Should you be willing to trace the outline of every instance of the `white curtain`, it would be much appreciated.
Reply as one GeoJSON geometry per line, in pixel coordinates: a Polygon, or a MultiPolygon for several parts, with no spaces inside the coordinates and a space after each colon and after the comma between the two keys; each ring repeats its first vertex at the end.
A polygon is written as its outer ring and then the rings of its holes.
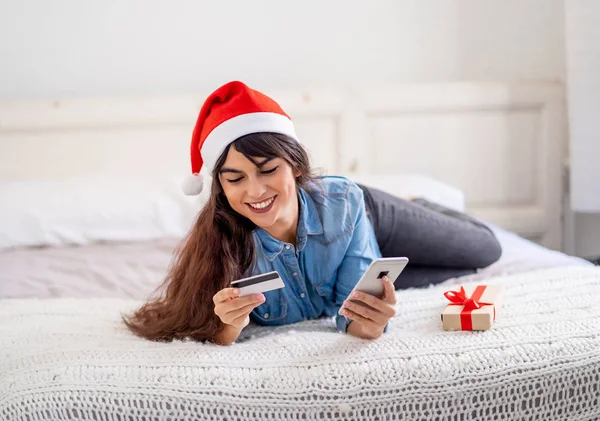
{"type": "Polygon", "coordinates": [[[600,212],[600,0],[565,0],[566,68],[567,101],[569,120],[571,181],[570,185],[571,197],[571,207],[574,211],[594,213],[600,212]]]}

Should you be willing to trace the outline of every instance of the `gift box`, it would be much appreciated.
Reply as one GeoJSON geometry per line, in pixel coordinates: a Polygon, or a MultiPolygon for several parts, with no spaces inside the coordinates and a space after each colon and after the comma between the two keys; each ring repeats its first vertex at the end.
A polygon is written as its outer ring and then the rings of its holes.
{"type": "Polygon", "coordinates": [[[490,328],[496,319],[502,296],[502,287],[498,286],[482,285],[473,285],[469,286],[461,286],[458,291],[449,291],[443,294],[450,302],[441,315],[442,324],[444,330],[486,330],[490,328]]]}

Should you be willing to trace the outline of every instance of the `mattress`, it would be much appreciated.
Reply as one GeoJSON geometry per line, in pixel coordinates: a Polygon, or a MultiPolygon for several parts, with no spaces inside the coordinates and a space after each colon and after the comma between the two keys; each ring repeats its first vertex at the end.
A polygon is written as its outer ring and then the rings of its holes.
{"type": "Polygon", "coordinates": [[[505,287],[505,299],[492,330],[481,332],[446,332],[441,329],[440,313],[445,305],[444,286],[398,291],[397,316],[391,320],[389,332],[374,342],[336,333],[334,320],[327,318],[274,328],[250,325],[232,347],[183,341],[156,343],[135,337],[122,325],[119,314],[133,310],[141,303],[134,299],[102,298],[13,299],[0,301],[0,419],[14,421],[44,419],[93,420],[251,420],[298,419],[377,420],[449,419],[592,420],[600,418],[600,268],[582,265],[529,270],[524,273],[491,276],[485,282],[505,287]]]}

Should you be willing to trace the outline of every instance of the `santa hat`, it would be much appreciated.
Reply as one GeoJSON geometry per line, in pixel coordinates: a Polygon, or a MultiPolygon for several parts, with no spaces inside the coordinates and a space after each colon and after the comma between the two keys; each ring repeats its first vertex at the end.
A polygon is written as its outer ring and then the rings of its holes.
{"type": "Polygon", "coordinates": [[[210,175],[218,159],[228,145],[240,137],[251,133],[270,132],[284,134],[298,141],[293,124],[290,118],[274,100],[238,81],[232,81],[220,87],[207,98],[200,111],[193,133],[191,143],[191,164],[192,174],[185,179],[182,188],[186,195],[198,195],[203,189],[203,176],[199,173],[203,168],[210,175]]]}

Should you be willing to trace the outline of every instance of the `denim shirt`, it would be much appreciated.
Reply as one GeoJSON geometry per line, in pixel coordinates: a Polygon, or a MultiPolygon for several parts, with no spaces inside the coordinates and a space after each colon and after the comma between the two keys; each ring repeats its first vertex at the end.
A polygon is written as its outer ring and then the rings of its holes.
{"type": "Polygon", "coordinates": [[[345,177],[329,176],[321,179],[308,190],[298,188],[299,211],[296,246],[276,239],[261,228],[256,228],[253,233],[256,253],[256,265],[251,271],[253,275],[276,270],[285,284],[284,288],[264,293],[265,302],[253,310],[250,316],[256,323],[270,326],[289,324],[325,316],[336,316],[337,331],[343,330],[345,318],[337,313],[340,307],[373,259],[382,257],[371,223],[366,214],[363,192],[355,183],[345,177]]]}

